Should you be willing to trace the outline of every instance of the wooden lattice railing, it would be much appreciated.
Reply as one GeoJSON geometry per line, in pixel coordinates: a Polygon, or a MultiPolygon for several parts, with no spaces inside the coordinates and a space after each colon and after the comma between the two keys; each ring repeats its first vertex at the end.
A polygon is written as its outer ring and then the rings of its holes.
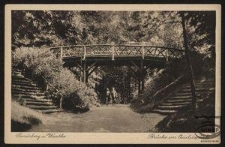
{"type": "Polygon", "coordinates": [[[111,57],[113,61],[115,57],[142,57],[143,59],[146,57],[159,57],[164,58],[168,61],[168,58],[181,58],[184,54],[184,50],[173,48],[155,46],[143,45],[121,45],[101,44],[97,44],[95,45],[84,45],[64,46],[54,47],[50,48],[50,50],[62,59],[66,57],[81,57],[85,59],[87,57],[111,57]]]}

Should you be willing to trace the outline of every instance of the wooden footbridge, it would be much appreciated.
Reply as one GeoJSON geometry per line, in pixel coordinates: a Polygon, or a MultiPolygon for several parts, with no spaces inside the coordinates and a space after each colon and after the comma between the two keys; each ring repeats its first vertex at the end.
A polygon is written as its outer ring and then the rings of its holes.
{"type": "Polygon", "coordinates": [[[103,65],[112,66],[129,66],[129,69],[134,72],[138,79],[138,87],[140,93],[144,88],[144,75],[146,67],[150,68],[151,67],[157,67],[165,65],[169,61],[175,59],[184,57],[184,50],[180,49],[164,47],[144,45],[123,45],[101,44],[97,44],[93,45],[83,45],[65,46],[53,47],[49,49],[64,62],[64,67],[79,67],[82,72],[82,76],[83,82],[88,83],[88,78],[93,71],[99,66],[105,66],[103,65]]]}

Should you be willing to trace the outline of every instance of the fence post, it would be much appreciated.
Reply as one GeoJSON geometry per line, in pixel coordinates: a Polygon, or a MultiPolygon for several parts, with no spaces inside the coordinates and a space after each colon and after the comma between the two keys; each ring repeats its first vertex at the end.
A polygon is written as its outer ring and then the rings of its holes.
{"type": "Polygon", "coordinates": [[[112,45],[112,60],[116,60],[114,58],[115,46],[116,45],[112,45]]]}
{"type": "Polygon", "coordinates": [[[84,46],[84,55],[83,60],[87,59],[86,58],[86,46],[84,46]]]}
{"type": "Polygon", "coordinates": [[[46,92],[48,89],[48,83],[46,86],[46,92]]]}
{"type": "Polygon", "coordinates": [[[142,48],[142,59],[144,59],[145,51],[144,46],[142,46],[141,50],[142,48]]]}

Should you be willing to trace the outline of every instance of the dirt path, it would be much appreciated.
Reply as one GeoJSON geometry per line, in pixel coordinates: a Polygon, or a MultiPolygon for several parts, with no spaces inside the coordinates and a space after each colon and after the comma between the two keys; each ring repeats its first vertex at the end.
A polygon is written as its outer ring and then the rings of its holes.
{"type": "Polygon", "coordinates": [[[133,112],[128,105],[116,105],[112,106],[112,105],[107,106],[103,106],[95,108],[94,109],[82,114],[76,114],[63,112],[61,113],[50,114],[50,118],[43,124],[38,125],[33,127],[29,132],[142,132],[155,131],[154,126],[166,116],[164,116],[156,113],[140,114],[133,112]]]}

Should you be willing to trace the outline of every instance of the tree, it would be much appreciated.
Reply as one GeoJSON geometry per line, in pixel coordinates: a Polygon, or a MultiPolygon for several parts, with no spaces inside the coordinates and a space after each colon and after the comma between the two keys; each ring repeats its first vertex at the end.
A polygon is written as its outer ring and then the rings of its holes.
{"type": "Polygon", "coordinates": [[[185,56],[187,61],[188,69],[188,73],[190,77],[190,81],[192,96],[192,104],[193,110],[195,110],[197,106],[196,103],[196,98],[195,87],[194,78],[192,66],[189,55],[188,42],[186,30],[185,23],[184,12],[180,12],[181,17],[182,21],[183,34],[184,42],[185,52],[185,56]]]}
{"type": "Polygon", "coordinates": [[[23,46],[31,47],[33,46],[37,47],[44,46],[54,46],[66,44],[68,45],[72,45],[77,44],[81,42],[81,29],[73,23],[74,19],[75,16],[79,15],[79,12],[75,11],[20,11],[12,11],[12,42],[13,48],[15,48],[23,46]]]}
{"type": "Polygon", "coordinates": [[[204,46],[207,45],[207,50],[205,50],[206,54],[209,50],[210,52],[214,51],[215,53],[215,35],[216,15],[215,11],[192,11],[194,12],[190,12],[186,13],[185,18],[187,20],[188,30],[188,34],[190,46],[192,49],[199,50],[204,46]]]}

